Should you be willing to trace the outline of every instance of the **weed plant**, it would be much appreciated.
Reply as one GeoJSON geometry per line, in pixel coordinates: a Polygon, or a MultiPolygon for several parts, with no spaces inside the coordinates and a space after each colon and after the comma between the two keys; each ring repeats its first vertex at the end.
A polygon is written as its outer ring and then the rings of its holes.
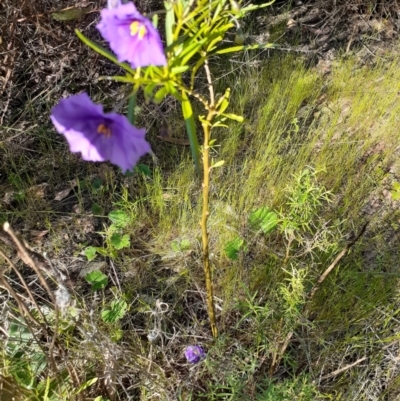
{"type": "MultiPolygon", "coordinates": [[[[45,246],[61,264],[108,261],[105,268],[78,279],[73,291],[74,305],[65,310],[58,323],[58,338],[67,356],[54,371],[40,349],[40,343],[50,339],[34,338],[3,290],[1,377],[4,395],[11,385],[20,399],[54,400],[87,397],[91,399],[174,400],[362,400],[395,399],[399,392],[397,356],[399,323],[398,262],[398,204],[382,195],[398,174],[398,133],[400,61],[389,54],[370,65],[360,66],[353,56],[335,60],[330,78],[324,79],[316,70],[306,69],[299,58],[277,54],[257,65],[233,69],[243,59],[213,67],[218,88],[232,87],[231,109],[247,119],[217,134],[219,146],[212,148],[212,157],[225,160],[224,166],[212,171],[211,204],[209,219],[210,251],[220,335],[214,342],[208,331],[201,268],[201,232],[198,219],[201,213],[201,194],[189,152],[185,147],[153,141],[157,164],[148,158],[134,175],[123,177],[109,166],[83,165],[74,156],[68,155],[50,130],[32,132],[39,157],[23,150],[5,147],[1,167],[8,179],[2,186],[12,199],[1,212],[1,218],[25,230],[50,229],[50,242],[45,246]],[[79,180],[62,208],[37,190],[42,175],[52,190],[63,181],[79,180]],[[322,273],[368,220],[367,231],[322,283],[310,301],[308,295],[322,273]],[[207,351],[206,360],[189,367],[182,356],[185,346],[200,343],[207,351]],[[57,169],[37,170],[35,162],[45,166],[51,148],[57,169]]],[[[31,310],[39,324],[55,325],[53,306],[39,289],[42,317],[32,305],[31,310]]],[[[180,111],[170,112],[169,125],[181,126],[180,111]]],[[[25,280],[34,285],[31,275],[25,280]]]]}

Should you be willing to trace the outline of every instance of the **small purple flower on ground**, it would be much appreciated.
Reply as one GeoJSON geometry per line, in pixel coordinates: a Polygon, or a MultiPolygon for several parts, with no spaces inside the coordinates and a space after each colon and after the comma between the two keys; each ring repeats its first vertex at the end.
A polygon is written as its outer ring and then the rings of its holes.
{"type": "Polygon", "coordinates": [[[111,48],[117,56],[119,62],[127,61],[134,68],[149,66],[149,65],[162,66],[166,65],[167,63],[159,33],[152,24],[151,21],[139,13],[133,3],[121,4],[115,8],[101,10],[101,20],[97,27],[104,39],[108,41],[111,48]]]}
{"type": "Polygon", "coordinates": [[[145,139],[145,129],[139,129],[131,125],[127,118],[117,113],[104,113],[102,105],[94,104],[85,92],[62,100],[52,109],[50,117],[57,131],[65,136],[70,146],[71,152],[81,152],[83,160],[92,161],[109,161],[118,166],[125,172],[132,169],[136,164],[140,157],[151,151],[150,145],[145,139]]]}
{"type": "Polygon", "coordinates": [[[200,346],[195,345],[193,346],[188,346],[185,351],[185,356],[188,361],[189,362],[194,364],[205,358],[206,355],[205,352],[200,346]]]}

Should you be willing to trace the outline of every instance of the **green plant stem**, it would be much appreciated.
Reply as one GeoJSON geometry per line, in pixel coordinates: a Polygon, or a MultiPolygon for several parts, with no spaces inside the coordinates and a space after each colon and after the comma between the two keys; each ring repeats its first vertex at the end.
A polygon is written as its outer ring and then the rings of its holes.
{"type": "Polygon", "coordinates": [[[209,153],[210,129],[212,119],[214,115],[213,110],[208,113],[207,119],[202,123],[204,134],[203,161],[203,203],[201,223],[202,235],[203,257],[203,263],[206,283],[207,303],[208,314],[210,319],[211,331],[214,338],[218,337],[218,332],[215,319],[215,308],[213,296],[213,292],[211,272],[209,257],[209,244],[207,224],[209,213],[209,180],[210,176],[209,153]]]}

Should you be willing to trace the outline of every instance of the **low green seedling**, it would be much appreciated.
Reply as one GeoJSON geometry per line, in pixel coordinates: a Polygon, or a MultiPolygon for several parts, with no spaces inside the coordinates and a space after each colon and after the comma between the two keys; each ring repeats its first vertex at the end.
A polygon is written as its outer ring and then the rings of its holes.
{"type": "Polygon", "coordinates": [[[189,250],[191,248],[191,244],[190,240],[186,239],[184,239],[180,241],[178,240],[174,240],[171,244],[171,248],[176,252],[181,252],[189,250]]]}
{"type": "Polygon", "coordinates": [[[112,301],[110,305],[101,312],[101,316],[103,321],[107,323],[114,323],[123,318],[127,312],[128,306],[125,300],[121,299],[117,299],[117,300],[112,301]]]}
{"type": "Polygon", "coordinates": [[[124,210],[114,210],[109,213],[108,217],[112,223],[104,232],[98,232],[103,235],[105,239],[105,244],[101,247],[96,247],[90,246],[84,249],[84,253],[88,260],[89,261],[94,260],[97,254],[115,259],[118,255],[118,251],[130,247],[130,236],[126,232],[128,225],[132,223],[132,219],[124,210]]]}
{"type": "Polygon", "coordinates": [[[400,182],[394,182],[392,185],[392,191],[390,192],[392,196],[392,199],[396,201],[399,200],[400,200],[400,182]]]}
{"type": "Polygon", "coordinates": [[[238,237],[237,237],[227,242],[224,249],[225,250],[225,254],[229,259],[234,260],[238,260],[240,251],[245,251],[247,248],[245,242],[242,238],[238,237]]]}
{"type": "Polygon", "coordinates": [[[249,219],[250,226],[254,229],[261,230],[264,234],[268,234],[275,229],[279,222],[279,218],[277,214],[266,206],[264,206],[254,211],[250,214],[249,219]]]}
{"type": "Polygon", "coordinates": [[[89,273],[85,276],[85,279],[92,285],[91,290],[92,288],[92,291],[102,290],[103,289],[107,286],[108,282],[108,277],[100,271],[96,270],[89,273]]]}

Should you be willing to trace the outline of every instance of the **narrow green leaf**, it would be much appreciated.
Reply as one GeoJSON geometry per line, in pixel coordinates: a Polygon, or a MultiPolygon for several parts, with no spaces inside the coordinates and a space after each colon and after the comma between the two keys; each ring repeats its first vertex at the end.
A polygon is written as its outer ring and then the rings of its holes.
{"type": "Polygon", "coordinates": [[[149,100],[153,98],[153,94],[155,87],[156,89],[157,84],[156,83],[152,83],[144,87],[144,93],[146,100],[149,100]]]}
{"type": "Polygon", "coordinates": [[[216,23],[215,22],[218,18],[219,15],[222,10],[222,5],[220,1],[217,6],[212,19],[212,23],[216,23]]]}
{"type": "Polygon", "coordinates": [[[184,51],[182,51],[180,55],[181,59],[181,63],[182,65],[186,65],[193,56],[199,52],[202,46],[206,43],[207,39],[205,38],[200,41],[196,42],[194,42],[187,47],[184,51]]]}
{"type": "Polygon", "coordinates": [[[175,17],[173,5],[172,1],[165,1],[164,4],[166,11],[165,25],[166,35],[167,46],[171,45],[173,42],[173,31],[175,23],[175,17]]]}
{"type": "Polygon", "coordinates": [[[186,92],[182,91],[182,100],[181,104],[182,108],[183,116],[185,120],[186,128],[189,140],[193,158],[196,168],[197,173],[200,174],[200,164],[199,147],[198,140],[196,132],[195,120],[194,119],[192,107],[190,101],[187,96],[186,92]]]}
{"type": "Polygon", "coordinates": [[[237,114],[227,113],[223,113],[225,114],[221,114],[225,117],[236,121],[242,123],[244,121],[244,117],[243,116],[235,115],[237,114]]]}
{"type": "Polygon", "coordinates": [[[244,45],[231,47],[222,49],[215,52],[214,54],[224,54],[246,50],[262,49],[273,48],[275,47],[275,44],[269,43],[268,44],[252,45],[244,45]]]}
{"type": "Polygon", "coordinates": [[[222,122],[219,121],[212,125],[212,128],[216,128],[218,127],[225,128],[229,128],[229,126],[227,125],[222,123],[222,122]]]}
{"type": "Polygon", "coordinates": [[[231,92],[230,88],[227,88],[224,94],[218,101],[216,105],[216,108],[219,109],[219,112],[222,113],[226,110],[229,104],[229,102],[230,92],[231,92]]]}
{"type": "Polygon", "coordinates": [[[274,0],[271,1],[260,5],[255,5],[251,4],[247,7],[242,8],[240,11],[240,13],[241,17],[245,15],[247,13],[251,11],[252,11],[267,7],[271,5],[276,1],[274,0]]]}
{"type": "Polygon", "coordinates": [[[157,104],[161,103],[163,99],[167,96],[169,92],[167,87],[165,86],[164,86],[161,88],[154,94],[153,101],[157,104]]]}
{"type": "Polygon", "coordinates": [[[119,63],[115,55],[98,44],[94,42],[88,38],[77,29],[75,29],[75,32],[79,39],[88,46],[98,53],[102,55],[132,74],[136,73],[135,72],[127,63],[119,63]]]}
{"type": "Polygon", "coordinates": [[[214,168],[220,167],[225,164],[225,161],[223,160],[221,160],[217,162],[210,167],[211,168],[209,169],[214,168]]]}
{"type": "Polygon", "coordinates": [[[208,57],[203,56],[197,61],[195,65],[192,69],[191,78],[191,86],[193,89],[195,77],[198,70],[204,63],[207,58],[208,57]]]}
{"type": "Polygon", "coordinates": [[[154,14],[152,18],[152,23],[155,29],[157,29],[158,25],[158,14],[154,14]]]}
{"type": "Polygon", "coordinates": [[[172,76],[183,73],[189,69],[189,66],[185,65],[181,65],[183,66],[178,66],[171,68],[170,73],[171,77],[172,76]]]}
{"type": "Polygon", "coordinates": [[[216,47],[217,44],[223,40],[223,36],[217,36],[217,37],[210,41],[210,42],[207,47],[207,52],[209,53],[213,51],[216,47]]]}
{"type": "Polygon", "coordinates": [[[79,394],[84,390],[92,385],[98,381],[98,378],[96,377],[87,381],[80,386],[79,386],[77,390],[75,390],[73,394],[75,395],[79,394]]]}

